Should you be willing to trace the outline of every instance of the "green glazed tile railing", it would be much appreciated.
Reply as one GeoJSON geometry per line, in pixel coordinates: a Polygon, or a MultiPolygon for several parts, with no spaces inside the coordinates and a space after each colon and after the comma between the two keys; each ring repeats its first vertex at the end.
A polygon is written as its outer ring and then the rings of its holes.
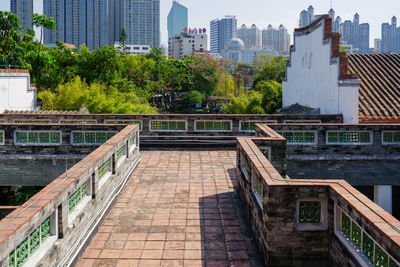
{"type": "Polygon", "coordinates": [[[314,143],[316,142],[315,137],[315,132],[279,132],[277,133],[281,135],[288,140],[287,141],[288,144],[293,143],[314,143]]]}
{"type": "Polygon", "coordinates": [[[400,132],[383,132],[383,141],[387,143],[399,143],[400,145],[400,132]]]}
{"type": "Polygon", "coordinates": [[[328,132],[328,143],[370,143],[370,132],[328,132]]]}
{"type": "Polygon", "coordinates": [[[105,132],[107,131],[91,132],[90,132],[77,131],[73,132],[73,143],[76,144],[101,144],[105,143],[105,142],[116,134],[116,132],[105,132]]]}
{"type": "Polygon", "coordinates": [[[339,227],[343,235],[348,238],[349,242],[351,242],[353,246],[357,247],[359,250],[358,251],[362,252],[369,261],[376,266],[383,267],[400,267],[389,254],[385,251],[354,221],[346,214],[341,210],[338,216],[341,216],[340,225],[339,227]]]}
{"type": "Polygon", "coordinates": [[[49,120],[14,120],[14,123],[35,124],[48,124],[52,122],[49,120]]]}
{"type": "Polygon", "coordinates": [[[186,125],[185,121],[151,121],[151,130],[186,130],[186,125]]]}
{"type": "Polygon", "coordinates": [[[126,146],[124,145],[117,151],[116,156],[116,160],[118,163],[119,159],[120,159],[124,156],[126,156],[126,146]]]}
{"type": "Polygon", "coordinates": [[[100,167],[98,171],[99,179],[99,180],[103,178],[107,173],[111,171],[111,163],[110,159],[108,160],[100,167]]]}
{"type": "Polygon", "coordinates": [[[131,146],[136,144],[136,136],[135,135],[131,135],[129,139],[129,145],[131,146]]]}
{"type": "Polygon", "coordinates": [[[229,121],[196,121],[196,130],[205,131],[230,131],[231,129],[231,122],[229,121]]]}
{"type": "Polygon", "coordinates": [[[87,185],[85,182],[80,188],[71,195],[68,199],[68,211],[71,212],[75,209],[75,208],[82,200],[87,194],[87,185]]]}
{"type": "Polygon", "coordinates": [[[299,222],[302,223],[309,223],[316,224],[321,223],[321,202],[319,201],[300,201],[299,204],[299,222]]]}
{"type": "Polygon", "coordinates": [[[16,132],[16,143],[19,144],[60,144],[61,142],[61,133],[57,131],[20,131],[16,132]]]}
{"type": "Polygon", "coordinates": [[[0,131],[0,145],[4,143],[4,131],[0,131]]]}
{"type": "Polygon", "coordinates": [[[21,244],[17,246],[17,248],[10,253],[9,258],[9,267],[19,267],[24,265],[24,264],[35,251],[39,249],[40,246],[50,234],[50,216],[45,221],[28,236],[21,244]]]}
{"type": "Polygon", "coordinates": [[[97,121],[95,120],[60,120],[60,124],[97,124],[97,121]]]}

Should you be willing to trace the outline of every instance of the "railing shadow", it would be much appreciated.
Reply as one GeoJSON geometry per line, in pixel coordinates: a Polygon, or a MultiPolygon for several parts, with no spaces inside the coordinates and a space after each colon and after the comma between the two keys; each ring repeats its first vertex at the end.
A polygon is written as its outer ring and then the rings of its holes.
{"type": "MultiPolygon", "coordinates": [[[[202,266],[263,266],[263,262],[260,257],[251,231],[249,226],[244,218],[245,214],[239,198],[236,192],[226,192],[199,198],[199,204],[201,239],[202,261],[202,266]]],[[[232,168],[227,170],[229,174],[232,184],[236,185],[236,169],[232,168]]]]}

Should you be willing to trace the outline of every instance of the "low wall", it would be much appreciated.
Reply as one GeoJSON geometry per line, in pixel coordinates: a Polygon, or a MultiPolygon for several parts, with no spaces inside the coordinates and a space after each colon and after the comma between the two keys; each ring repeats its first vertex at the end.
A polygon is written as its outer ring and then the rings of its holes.
{"type": "Polygon", "coordinates": [[[380,266],[398,266],[400,259],[400,222],[356,190],[346,182],[342,180],[298,180],[285,178],[281,175],[285,160],[285,154],[279,151],[286,140],[271,129],[264,125],[257,125],[258,135],[264,137],[252,138],[238,138],[237,155],[238,192],[245,207],[255,237],[260,251],[264,255],[266,266],[354,266],[367,265],[371,261],[380,266]],[[274,148],[278,147],[278,153],[274,153],[274,148]],[[264,145],[270,143],[270,147],[264,145]]]}
{"type": "MultiPolygon", "coordinates": [[[[355,125],[343,124],[304,124],[300,125],[296,124],[268,124],[272,129],[285,135],[288,139],[287,150],[287,172],[290,178],[307,179],[318,179],[322,177],[325,179],[344,179],[354,186],[370,186],[376,184],[381,184],[400,185],[400,175],[396,170],[400,163],[400,124],[359,124],[355,125]],[[313,140],[309,139],[298,140],[292,139],[293,142],[289,142],[292,133],[304,134],[302,133],[312,134],[313,140]],[[331,133],[337,134],[333,140],[331,133]],[[343,139],[340,138],[339,134],[343,135],[343,139]],[[366,139],[358,140],[359,137],[366,139]],[[391,138],[392,142],[387,142],[391,138]],[[358,136],[361,134],[365,136],[358,136]],[[329,141],[329,134],[331,137],[329,141]]],[[[258,131],[255,136],[261,136],[258,131]]]]}
{"type": "Polygon", "coordinates": [[[310,122],[319,123],[342,123],[344,118],[340,115],[288,115],[284,114],[272,115],[238,115],[216,114],[166,114],[144,115],[116,114],[79,114],[68,112],[51,113],[41,112],[18,112],[12,113],[0,114],[0,123],[39,124],[127,124],[138,123],[140,126],[142,145],[149,145],[182,144],[197,145],[208,144],[225,144],[235,145],[235,138],[238,136],[248,136],[253,134],[256,123],[291,123],[295,122],[302,123],[310,122]]]}
{"type": "Polygon", "coordinates": [[[0,221],[0,258],[1,266],[19,266],[23,264],[30,266],[40,265],[45,266],[67,265],[71,263],[91,232],[96,226],[136,166],[140,158],[138,142],[139,130],[137,125],[130,125],[122,130],[63,174],[48,185],[20,207],[16,209],[0,221]]]}

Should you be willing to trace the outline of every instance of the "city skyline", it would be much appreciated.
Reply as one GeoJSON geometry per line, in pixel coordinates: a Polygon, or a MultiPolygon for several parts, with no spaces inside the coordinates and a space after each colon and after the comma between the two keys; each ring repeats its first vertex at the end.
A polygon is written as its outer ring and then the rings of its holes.
{"type": "MultiPolygon", "coordinates": [[[[265,28],[270,24],[276,27],[282,24],[287,28],[289,33],[292,35],[294,29],[298,27],[299,17],[299,13],[310,5],[313,5],[316,14],[327,13],[330,8],[330,1],[327,0],[323,2],[314,0],[310,1],[294,1],[284,0],[279,2],[279,4],[275,4],[253,0],[243,1],[235,0],[227,1],[229,0],[212,1],[208,0],[198,1],[181,0],[180,3],[186,6],[189,10],[189,27],[205,27],[209,33],[209,22],[214,19],[223,17],[228,14],[237,16],[238,26],[243,24],[250,25],[255,24],[261,29],[265,28]]],[[[381,27],[382,23],[389,22],[392,16],[400,17],[400,13],[394,12],[400,9],[400,3],[396,0],[383,0],[372,8],[371,5],[367,5],[362,0],[350,1],[338,0],[333,2],[333,8],[337,14],[340,14],[343,20],[352,19],[355,13],[359,13],[362,17],[364,22],[368,22],[371,26],[370,31],[370,46],[373,47],[374,38],[381,38],[381,27]]],[[[160,18],[161,44],[168,44],[167,21],[167,16],[172,4],[172,0],[167,1],[163,0],[160,4],[160,18]]],[[[43,13],[43,0],[34,0],[34,13],[43,13]]],[[[1,1],[0,6],[0,10],[10,10],[10,1],[1,1]]]]}

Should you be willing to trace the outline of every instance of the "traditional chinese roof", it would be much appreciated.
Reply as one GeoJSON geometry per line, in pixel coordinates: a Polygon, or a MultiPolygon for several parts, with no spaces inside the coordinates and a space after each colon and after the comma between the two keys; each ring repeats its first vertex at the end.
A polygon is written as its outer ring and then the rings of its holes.
{"type": "Polygon", "coordinates": [[[361,82],[359,93],[359,118],[360,122],[372,121],[383,122],[400,122],[400,54],[352,54],[348,56],[348,66],[349,72],[357,75],[361,82]]]}

